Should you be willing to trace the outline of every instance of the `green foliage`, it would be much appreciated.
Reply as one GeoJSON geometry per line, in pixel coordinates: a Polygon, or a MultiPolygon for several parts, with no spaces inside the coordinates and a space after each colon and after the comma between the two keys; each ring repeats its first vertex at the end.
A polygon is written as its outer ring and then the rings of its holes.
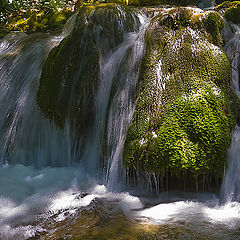
{"type": "Polygon", "coordinates": [[[24,10],[29,9],[41,9],[46,8],[50,9],[63,8],[70,7],[70,1],[66,0],[40,0],[36,1],[30,0],[31,1],[23,0],[11,0],[13,1],[2,0],[2,2],[1,4],[6,8],[13,10],[17,10],[24,9],[24,10]]]}
{"type": "Polygon", "coordinates": [[[23,31],[27,33],[37,32],[36,31],[40,32],[48,30],[51,30],[63,25],[66,21],[72,14],[72,12],[68,10],[64,9],[66,10],[59,10],[61,11],[55,10],[28,10],[25,12],[23,12],[16,17],[12,18],[6,26],[6,29],[10,31],[23,31]]]}
{"type": "Polygon", "coordinates": [[[2,0],[0,3],[0,10],[1,8],[0,17],[0,38],[4,35],[10,31],[23,31],[27,33],[47,31],[47,30],[51,30],[60,26],[70,17],[72,13],[72,9],[69,1],[63,0],[52,0],[48,1],[44,0],[38,1],[31,1],[19,0],[21,1],[13,0],[11,3],[6,0],[2,0]]]}

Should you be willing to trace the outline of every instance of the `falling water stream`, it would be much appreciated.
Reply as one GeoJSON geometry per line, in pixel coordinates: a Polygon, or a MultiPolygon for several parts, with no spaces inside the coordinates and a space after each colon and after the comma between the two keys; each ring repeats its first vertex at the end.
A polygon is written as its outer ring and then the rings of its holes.
{"type": "MultiPolygon", "coordinates": [[[[134,30],[124,32],[122,42],[113,47],[105,46],[106,42],[100,41],[97,47],[100,53],[99,60],[99,83],[94,100],[94,119],[92,129],[86,141],[84,149],[80,156],[80,163],[74,166],[72,159],[77,153],[73,152],[75,140],[71,133],[70,124],[67,120],[63,129],[58,129],[43,116],[36,104],[36,96],[43,64],[52,48],[58,45],[75,28],[76,14],[69,20],[61,33],[26,35],[22,33],[11,33],[0,40],[0,133],[0,239],[26,239],[47,231],[43,221],[59,223],[74,215],[80,209],[91,205],[99,199],[119,205],[125,216],[145,223],[172,225],[185,229],[186,234],[190,231],[194,231],[198,240],[200,236],[207,237],[201,239],[240,239],[240,234],[237,230],[240,226],[240,180],[239,175],[240,163],[239,159],[240,129],[237,125],[233,134],[232,144],[229,151],[229,167],[222,188],[222,196],[220,201],[215,194],[209,193],[202,194],[170,193],[162,193],[155,198],[146,197],[143,192],[135,196],[123,191],[124,181],[124,174],[121,157],[127,128],[132,118],[135,105],[133,96],[136,90],[142,57],[144,52],[144,34],[150,20],[141,12],[136,12],[133,17],[135,23],[134,30]],[[102,162],[102,153],[106,136],[108,149],[102,162]],[[102,163],[104,172],[98,172],[102,163]]],[[[226,52],[232,64],[233,72],[233,85],[234,89],[239,97],[239,57],[240,45],[239,26],[232,24],[225,28],[226,52]]],[[[126,13],[118,7],[119,19],[126,13]]],[[[120,20],[118,24],[125,24],[120,20]]]]}
{"type": "MultiPolygon", "coordinates": [[[[240,147],[239,149],[240,143],[240,127],[236,126],[233,133],[231,146],[229,150],[229,162],[228,169],[226,173],[225,179],[222,185],[221,196],[221,200],[223,203],[232,202],[237,201],[235,202],[240,202],[240,147]]],[[[240,65],[240,26],[232,23],[227,23],[225,26],[225,32],[224,36],[226,41],[225,50],[228,57],[230,61],[232,68],[232,72],[233,88],[238,97],[240,98],[240,71],[239,73],[240,65]]]]}

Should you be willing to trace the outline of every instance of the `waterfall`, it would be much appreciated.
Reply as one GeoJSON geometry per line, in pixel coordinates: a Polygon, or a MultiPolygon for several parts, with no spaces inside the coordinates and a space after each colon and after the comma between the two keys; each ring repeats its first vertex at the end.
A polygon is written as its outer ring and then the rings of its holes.
{"type": "MultiPolygon", "coordinates": [[[[229,159],[228,166],[222,186],[221,191],[221,196],[220,198],[222,203],[225,203],[233,201],[240,201],[240,147],[239,149],[240,143],[240,127],[236,126],[233,133],[231,146],[229,152],[229,159]]],[[[240,26],[232,23],[225,22],[225,27],[223,35],[226,42],[225,47],[225,51],[230,61],[232,69],[232,82],[233,88],[238,97],[240,98],[240,77],[239,73],[240,65],[240,26]]]]}
{"type": "Polygon", "coordinates": [[[213,9],[215,5],[215,0],[202,0],[198,5],[199,8],[204,9],[213,9]]]}
{"type": "MultiPolygon", "coordinates": [[[[240,203],[219,206],[219,200],[214,193],[190,193],[162,192],[156,198],[143,192],[136,196],[131,196],[126,190],[125,179],[126,179],[122,156],[127,130],[132,120],[139,95],[141,65],[145,50],[145,33],[151,21],[142,10],[125,6],[99,4],[84,6],[65,24],[64,28],[51,33],[39,33],[27,35],[19,32],[7,34],[0,42],[0,239],[31,239],[74,238],[117,239],[120,235],[127,239],[156,239],[163,236],[169,239],[186,238],[233,239],[231,227],[237,228],[235,236],[239,236],[240,203]],[[52,69],[57,70],[49,73],[50,78],[46,78],[42,83],[44,70],[48,73],[52,69]],[[37,96],[42,90],[45,99],[37,96]],[[141,232],[142,228],[147,230],[146,235],[141,232]],[[153,224],[165,224],[161,228],[153,224]],[[55,69],[53,64],[59,64],[55,69]],[[53,79],[53,84],[47,85],[53,79]]],[[[240,127],[236,126],[229,152],[229,165],[222,188],[222,202],[240,201],[240,127]]],[[[225,30],[225,49],[233,68],[233,87],[240,98],[239,67],[239,55],[240,47],[239,26],[230,23],[225,30]]],[[[151,189],[153,184],[158,188],[159,179],[153,172],[145,175],[151,189]]],[[[158,64],[156,74],[160,77],[163,68],[158,64]]],[[[143,177],[136,172],[136,176],[141,182],[143,177]]],[[[135,188],[134,194],[140,193],[135,188]]],[[[157,134],[152,132],[153,138],[157,134]]]]}
{"type": "MultiPolygon", "coordinates": [[[[134,95],[138,81],[139,71],[144,49],[144,34],[149,21],[142,14],[133,12],[132,17],[134,19],[134,26],[133,31],[124,32],[123,41],[113,49],[107,52],[107,54],[103,54],[103,48],[104,38],[99,43],[98,48],[100,52],[99,65],[99,84],[95,98],[95,113],[93,127],[90,136],[88,137],[86,146],[84,150],[83,159],[83,167],[92,177],[99,174],[100,162],[103,161],[104,168],[104,172],[102,176],[109,189],[116,190],[122,171],[122,159],[121,157],[127,128],[132,118],[134,109],[134,95]],[[106,154],[101,153],[105,147],[106,154]],[[100,159],[103,154],[104,161],[100,159]]],[[[118,7],[119,16],[125,13],[118,7]]],[[[106,44],[104,49],[106,52],[106,44]]]]}
{"type": "MultiPolygon", "coordinates": [[[[77,208],[88,205],[94,198],[108,196],[107,189],[116,191],[122,180],[122,175],[121,156],[127,128],[132,118],[135,104],[137,87],[141,63],[144,51],[144,39],[145,31],[149,23],[144,13],[136,9],[127,10],[119,6],[115,6],[104,9],[95,9],[87,16],[80,12],[75,14],[65,25],[61,32],[31,34],[27,35],[23,33],[10,33],[0,40],[0,165],[0,239],[25,239],[32,236],[39,230],[35,223],[66,209],[77,208]],[[38,102],[37,95],[40,88],[44,66],[55,50],[62,47],[74,35],[73,41],[67,46],[65,63],[69,63],[68,58],[76,57],[76,66],[70,63],[63,71],[72,84],[68,102],[62,96],[68,82],[61,81],[56,103],[60,103],[60,108],[67,108],[63,126],[59,127],[53,120],[47,118],[38,102]],[[86,115],[74,115],[76,90],[79,83],[83,87],[84,99],[83,104],[86,110],[86,115]],[[91,71],[97,73],[89,83],[87,76],[91,75],[91,71]],[[90,95],[84,93],[86,84],[91,89],[90,95]],[[106,185],[100,187],[96,182],[106,185]],[[96,61],[91,65],[92,57],[96,61]],[[97,55],[93,54],[96,49],[97,55]]],[[[122,198],[124,202],[125,195],[119,194],[117,198],[122,198]]],[[[127,199],[132,198],[127,194],[127,199]]]]}
{"type": "Polygon", "coordinates": [[[236,126],[234,131],[233,133],[231,146],[229,152],[229,163],[227,172],[224,181],[222,185],[221,194],[221,202],[224,203],[235,201],[240,201],[240,147],[239,149],[240,143],[240,127],[236,126]]]}
{"type": "Polygon", "coordinates": [[[61,40],[67,36],[72,30],[75,18],[74,15],[65,26],[62,32],[56,35],[46,34],[37,34],[27,35],[23,33],[10,33],[0,40],[0,113],[0,162],[2,165],[19,163],[17,164],[33,165],[37,167],[41,167],[50,165],[55,166],[60,166],[64,163],[61,161],[68,161],[69,157],[69,140],[67,131],[64,133],[57,130],[43,117],[36,105],[35,97],[37,92],[39,79],[44,61],[53,47],[59,44],[61,40]]]}
{"type": "Polygon", "coordinates": [[[144,52],[144,34],[149,23],[143,12],[136,10],[128,11],[123,7],[118,6],[105,9],[99,8],[91,9],[92,13],[82,10],[73,16],[66,24],[62,32],[57,34],[33,34],[28,36],[22,33],[16,33],[5,36],[1,41],[0,72],[1,83],[0,98],[0,129],[1,135],[0,142],[1,146],[0,150],[1,164],[16,164],[31,165],[39,168],[49,166],[53,167],[70,166],[77,163],[79,169],[83,170],[90,178],[103,182],[111,189],[116,188],[123,174],[121,157],[127,128],[133,116],[135,100],[135,96],[142,57],[144,52]],[[42,114],[42,109],[36,105],[36,97],[39,86],[39,81],[46,59],[51,56],[53,47],[65,45],[64,39],[70,34],[73,39],[67,47],[64,67],[63,71],[66,76],[59,88],[57,104],[59,104],[59,108],[66,108],[63,129],[57,127],[42,114]],[[78,87],[83,89],[87,84],[91,95],[85,94],[83,104],[77,107],[87,109],[80,113],[75,114],[76,104],[78,95],[78,87]],[[94,57],[97,66],[93,65],[94,73],[90,84],[86,76],[91,70],[91,61],[94,57]],[[74,64],[71,62],[73,51],[75,60],[74,64]],[[69,94],[64,94],[65,89],[70,89],[69,94]],[[109,18],[113,20],[113,25],[109,24],[109,18]],[[70,88],[66,82],[70,80],[70,88]],[[66,96],[70,96],[66,103],[66,96]]]}
{"type": "Polygon", "coordinates": [[[144,49],[144,37],[145,31],[149,23],[147,19],[139,15],[141,26],[138,32],[130,33],[126,38],[122,44],[112,56],[105,61],[101,70],[103,81],[107,80],[111,75],[108,70],[112,71],[112,65],[116,64],[115,59],[120,59],[115,57],[116,53],[118,55],[124,53],[127,49],[131,49],[130,53],[130,58],[125,63],[124,69],[118,68],[119,77],[118,81],[121,86],[118,90],[117,94],[114,97],[109,112],[107,131],[109,151],[107,171],[107,183],[108,189],[115,190],[118,188],[119,181],[121,181],[122,171],[122,155],[127,129],[132,119],[134,111],[134,101],[133,97],[136,89],[140,67],[144,49]],[[125,73],[120,75],[120,72],[125,73]]]}

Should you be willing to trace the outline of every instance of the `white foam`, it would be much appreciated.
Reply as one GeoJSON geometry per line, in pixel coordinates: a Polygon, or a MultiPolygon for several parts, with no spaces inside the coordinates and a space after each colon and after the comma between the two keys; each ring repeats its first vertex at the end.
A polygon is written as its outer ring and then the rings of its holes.
{"type": "Polygon", "coordinates": [[[149,219],[151,222],[161,224],[161,223],[182,221],[189,222],[209,222],[215,224],[222,224],[232,228],[240,228],[240,203],[229,203],[223,206],[219,206],[217,201],[215,202],[215,206],[211,206],[210,202],[204,202],[206,203],[191,201],[176,201],[178,202],[160,204],[150,208],[140,211],[139,214],[140,218],[145,219],[143,220],[149,219]]]}

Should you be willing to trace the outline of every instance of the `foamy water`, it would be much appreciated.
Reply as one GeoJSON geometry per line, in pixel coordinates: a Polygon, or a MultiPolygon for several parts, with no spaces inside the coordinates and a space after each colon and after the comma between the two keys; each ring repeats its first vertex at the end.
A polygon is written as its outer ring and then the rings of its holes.
{"type": "Polygon", "coordinates": [[[118,206],[124,214],[132,218],[139,219],[144,223],[163,224],[172,224],[181,221],[197,225],[206,222],[213,224],[221,224],[227,229],[236,229],[240,227],[240,203],[234,202],[230,202],[220,207],[218,198],[212,194],[198,195],[199,198],[189,201],[183,199],[177,200],[171,197],[177,195],[162,193],[158,199],[142,198],[133,196],[127,192],[117,193],[109,192],[104,185],[98,185],[94,182],[89,181],[85,174],[73,168],[47,168],[39,170],[21,165],[4,167],[0,169],[0,197],[0,239],[25,239],[34,235],[38,232],[46,231],[41,224],[42,220],[51,219],[50,221],[60,222],[66,219],[69,215],[73,215],[80,209],[89,205],[97,199],[103,199],[100,201],[106,201],[118,206]],[[145,205],[151,203],[156,206],[146,208],[145,205]],[[157,201],[163,203],[155,205],[157,201]]]}
{"type": "Polygon", "coordinates": [[[218,199],[213,199],[205,202],[191,201],[180,201],[169,203],[165,203],[157,205],[153,207],[149,208],[143,210],[138,213],[140,218],[150,221],[155,224],[163,224],[171,222],[172,223],[176,222],[181,221],[192,223],[197,223],[208,222],[214,224],[220,224],[224,225],[228,228],[240,228],[240,203],[234,202],[230,202],[223,206],[220,207],[218,199]]]}
{"type": "Polygon", "coordinates": [[[128,213],[133,209],[138,209],[143,207],[138,197],[131,196],[129,193],[116,193],[108,192],[105,186],[101,185],[97,185],[93,180],[92,183],[85,174],[73,168],[46,168],[39,170],[21,165],[14,165],[5,167],[0,169],[0,239],[24,239],[33,236],[37,232],[45,231],[39,225],[35,226],[35,223],[54,216],[55,221],[62,221],[68,216],[64,211],[73,214],[80,208],[88,206],[94,199],[99,198],[106,199],[109,201],[117,202],[124,212],[128,213]]]}

